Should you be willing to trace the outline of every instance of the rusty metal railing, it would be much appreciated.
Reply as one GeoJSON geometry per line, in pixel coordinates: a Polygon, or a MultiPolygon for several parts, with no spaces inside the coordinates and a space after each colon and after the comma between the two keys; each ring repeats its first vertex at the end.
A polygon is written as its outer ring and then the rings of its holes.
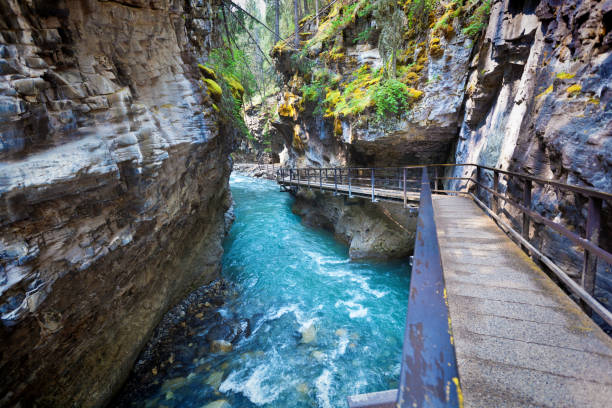
{"type": "Polygon", "coordinates": [[[402,201],[406,207],[408,202],[417,202],[420,189],[419,173],[425,167],[433,184],[432,193],[449,194],[461,194],[469,196],[486,212],[537,261],[555,275],[567,290],[578,298],[584,308],[594,312],[612,327],[612,313],[594,297],[597,263],[602,262],[612,265],[612,254],[599,245],[602,232],[602,208],[604,202],[612,207],[612,193],[536,177],[526,174],[508,171],[470,163],[460,164],[441,164],[370,168],[354,167],[280,168],[277,172],[277,181],[283,186],[291,188],[302,187],[316,188],[343,195],[367,197],[374,201],[380,199],[402,201]],[[576,202],[585,201],[586,217],[582,235],[562,224],[547,218],[533,209],[531,197],[534,188],[551,188],[565,194],[572,194],[580,198],[576,202]],[[533,226],[544,226],[568,240],[583,251],[583,266],[580,273],[564,270],[554,263],[543,251],[534,228],[534,234],[530,233],[533,226]],[[464,167],[464,176],[454,178],[444,173],[451,167],[464,167]],[[513,198],[508,192],[508,186],[519,187],[523,190],[520,199],[513,198]],[[519,214],[519,222],[512,225],[514,219],[509,212],[511,208],[519,214]],[[485,177],[490,177],[491,187],[485,181],[485,177]],[[457,188],[449,188],[450,184],[456,184],[457,188]]]}

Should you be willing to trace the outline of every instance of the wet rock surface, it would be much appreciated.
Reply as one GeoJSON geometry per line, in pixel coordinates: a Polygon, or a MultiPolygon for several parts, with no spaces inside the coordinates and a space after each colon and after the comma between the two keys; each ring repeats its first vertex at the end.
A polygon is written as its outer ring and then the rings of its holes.
{"type": "Polygon", "coordinates": [[[336,197],[329,193],[303,189],[298,192],[292,210],[296,214],[302,217],[302,221],[309,226],[325,229],[334,233],[337,239],[349,245],[349,255],[352,260],[369,259],[394,259],[406,257],[412,253],[416,231],[416,214],[404,208],[402,204],[388,203],[372,203],[362,198],[349,198],[342,196],[336,197]]]}
{"type": "Polygon", "coordinates": [[[276,179],[272,169],[271,164],[244,163],[235,163],[233,167],[233,171],[250,177],[261,178],[267,178],[272,180],[276,179]],[[268,166],[266,171],[266,166],[268,166]]]}

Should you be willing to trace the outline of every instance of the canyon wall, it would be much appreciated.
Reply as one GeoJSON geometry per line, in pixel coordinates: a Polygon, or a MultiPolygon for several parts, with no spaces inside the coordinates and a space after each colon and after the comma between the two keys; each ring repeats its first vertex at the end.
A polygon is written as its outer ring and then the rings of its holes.
{"type": "MultiPolygon", "coordinates": [[[[612,2],[604,0],[559,1],[547,0],[440,1],[436,2],[408,1],[397,6],[357,1],[333,4],[318,26],[312,18],[301,21],[300,46],[296,51],[291,42],[279,43],[272,52],[278,69],[285,75],[285,87],[279,96],[278,117],[271,123],[282,135],[283,147],[279,152],[282,164],[303,166],[358,165],[388,166],[435,162],[476,163],[552,179],[571,184],[610,191],[612,184],[612,88],[612,2]],[[396,79],[407,87],[407,101],[399,112],[380,119],[376,89],[387,80],[382,67],[390,67],[383,57],[383,35],[395,40],[397,48],[396,79]],[[393,19],[399,36],[393,36],[393,19]]],[[[536,185],[533,191],[533,209],[583,235],[586,224],[586,198],[536,185]]],[[[577,279],[582,268],[582,251],[541,224],[532,224],[531,238],[543,251],[577,279]]],[[[612,308],[612,267],[599,261],[596,296],[612,308]]],[[[612,251],[612,213],[604,202],[601,247],[612,251]]],[[[501,187],[516,201],[522,200],[523,184],[501,179],[501,187]]],[[[518,227],[521,219],[512,206],[505,206],[501,217],[518,227]]],[[[446,175],[457,177],[473,174],[474,168],[457,167],[446,175]]],[[[485,182],[492,186],[492,174],[483,174],[485,182]]]]}
{"type": "Polygon", "coordinates": [[[103,406],[125,379],[138,353],[164,312],[191,290],[218,275],[225,225],[224,213],[232,201],[228,186],[233,129],[222,121],[200,80],[197,64],[205,62],[210,49],[221,46],[216,31],[218,1],[172,0],[35,0],[31,1],[1,0],[0,5],[0,195],[0,373],[0,406],[76,406],[103,406]]]}
{"type": "Polygon", "coordinates": [[[302,189],[297,192],[292,211],[301,217],[304,223],[312,227],[325,229],[333,233],[338,240],[347,244],[349,248],[349,256],[351,260],[377,259],[384,260],[406,258],[413,252],[416,233],[417,207],[413,205],[410,209],[403,209],[403,204],[388,202],[371,203],[368,199],[358,198],[349,198],[345,196],[334,196],[330,193],[315,190],[302,189]]]}

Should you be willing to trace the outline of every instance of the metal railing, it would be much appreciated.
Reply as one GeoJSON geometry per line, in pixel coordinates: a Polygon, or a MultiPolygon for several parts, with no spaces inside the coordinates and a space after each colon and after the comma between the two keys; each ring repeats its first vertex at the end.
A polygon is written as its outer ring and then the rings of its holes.
{"type": "Polygon", "coordinates": [[[406,207],[408,201],[416,201],[421,185],[419,173],[425,168],[433,184],[432,193],[460,194],[469,196],[533,257],[552,272],[570,292],[579,298],[584,308],[592,310],[612,327],[612,313],[594,297],[595,280],[598,260],[612,265],[612,254],[599,246],[601,231],[603,202],[612,207],[612,194],[608,192],[572,185],[515,172],[470,163],[462,164],[440,164],[374,168],[354,167],[278,168],[277,173],[277,183],[290,188],[300,187],[316,188],[343,195],[367,197],[374,201],[381,199],[403,201],[406,207]],[[549,219],[534,210],[532,203],[533,188],[552,188],[564,194],[572,194],[579,197],[576,202],[585,201],[587,217],[584,221],[584,232],[582,236],[560,223],[549,219]],[[531,226],[545,226],[555,233],[567,239],[583,251],[583,267],[579,274],[563,270],[544,253],[535,233],[530,236],[531,226]],[[465,177],[452,177],[445,174],[448,169],[453,167],[463,167],[469,169],[465,177]],[[521,198],[517,199],[508,194],[508,186],[522,189],[521,198]],[[518,222],[509,212],[511,208],[519,214],[518,222]],[[485,177],[492,178],[492,187],[486,184],[485,177]],[[445,189],[452,182],[459,187],[445,189]]]}

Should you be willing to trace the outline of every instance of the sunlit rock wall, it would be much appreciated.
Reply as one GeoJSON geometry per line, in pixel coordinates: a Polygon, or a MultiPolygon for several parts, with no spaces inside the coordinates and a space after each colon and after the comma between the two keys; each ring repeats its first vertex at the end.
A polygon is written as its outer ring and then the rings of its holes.
{"type": "Polygon", "coordinates": [[[102,406],[126,377],[142,345],[164,312],[192,288],[215,277],[219,270],[224,230],[224,213],[231,201],[227,183],[230,167],[231,130],[221,126],[208,96],[198,85],[197,62],[205,60],[209,49],[220,46],[216,31],[216,3],[178,0],[86,1],[70,0],[0,0],[0,40],[0,256],[0,406],[11,406],[19,400],[23,406],[102,406]]]}

